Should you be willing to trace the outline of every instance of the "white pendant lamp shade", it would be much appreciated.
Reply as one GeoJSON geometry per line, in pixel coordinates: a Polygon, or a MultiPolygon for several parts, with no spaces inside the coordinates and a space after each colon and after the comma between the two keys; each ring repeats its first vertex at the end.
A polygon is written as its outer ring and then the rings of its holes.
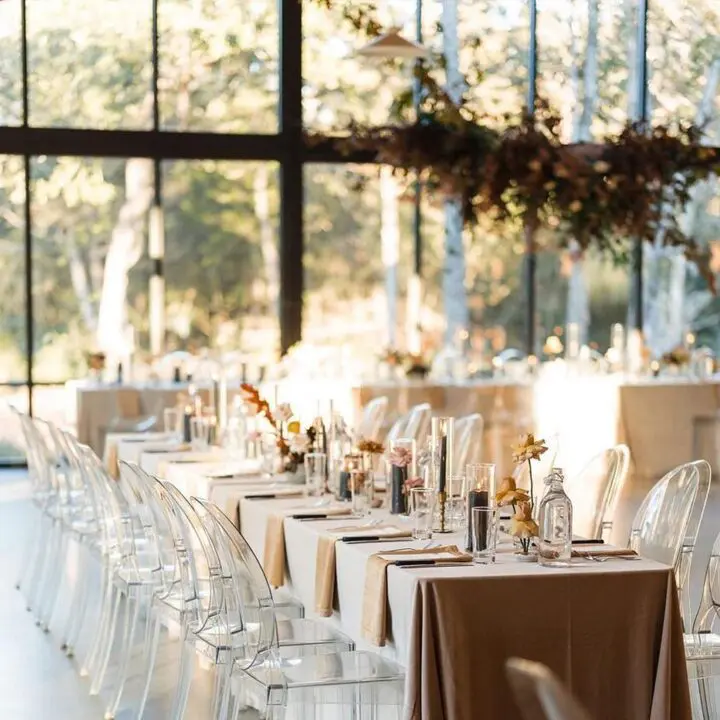
{"type": "Polygon", "coordinates": [[[423,45],[403,38],[400,34],[400,29],[395,28],[378,37],[357,52],[360,56],[371,57],[383,59],[395,58],[416,59],[427,57],[429,51],[423,45]]]}

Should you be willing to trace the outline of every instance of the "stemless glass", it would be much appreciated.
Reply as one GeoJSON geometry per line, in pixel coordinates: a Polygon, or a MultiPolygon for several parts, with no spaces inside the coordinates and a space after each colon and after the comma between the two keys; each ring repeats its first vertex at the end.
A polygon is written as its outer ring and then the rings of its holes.
{"type": "Polygon", "coordinates": [[[325,453],[318,452],[314,453],[306,453],[304,458],[305,472],[305,485],[307,496],[322,496],[325,491],[326,479],[327,457],[325,453]]]}
{"type": "Polygon", "coordinates": [[[497,540],[497,515],[495,507],[472,507],[471,530],[473,562],[479,564],[490,564],[495,562],[495,556],[497,540]]]}
{"type": "Polygon", "coordinates": [[[436,495],[434,489],[428,488],[412,488],[410,492],[410,504],[413,527],[412,532],[415,539],[428,539],[432,538],[433,517],[436,495]]]}
{"type": "Polygon", "coordinates": [[[374,478],[372,468],[366,469],[364,462],[362,468],[351,468],[349,472],[349,480],[351,496],[351,508],[353,515],[369,515],[372,508],[374,493],[374,478]]]}
{"type": "Polygon", "coordinates": [[[193,417],[191,420],[191,445],[194,450],[206,450],[209,448],[210,438],[210,430],[211,426],[210,419],[205,417],[193,417]]]}
{"type": "Polygon", "coordinates": [[[163,412],[163,416],[164,432],[172,434],[173,439],[181,439],[182,435],[182,424],[183,414],[180,409],[172,407],[174,408],[165,408],[163,412]]]}

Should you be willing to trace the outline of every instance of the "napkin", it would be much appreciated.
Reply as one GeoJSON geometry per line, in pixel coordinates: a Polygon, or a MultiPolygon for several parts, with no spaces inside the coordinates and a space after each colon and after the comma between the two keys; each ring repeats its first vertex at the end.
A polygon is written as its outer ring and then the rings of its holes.
{"type": "Polygon", "coordinates": [[[626,548],[611,548],[604,547],[600,548],[592,548],[572,551],[572,557],[584,558],[591,557],[638,557],[636,551],[626,548]]]}
{"type": "Polygon", "coordinates": [[[282,513],[274,513],[269,515],[266,527],[264,556],[263,561],[263,569],[271,586],[275,588],[281,587],[284,583],[285,577],[285,551],[284,522],[287,515],[298,514],[309,516],[321,515],[338,516],[350,514],[350,509],[342,508],[307,506],[303,505],[285,509],[282,513]]]}
{"type": "Polygon", "coordinates": [[[117,480],[119,476],[118,451],[118,447],[116,442],[109,442],[108,444],[106,456],[106,466],[109,473],[112,478],[117,480]]]}
{"type": "Polygon", "coordinates": [[[363,638],[378,646],[384,646],[387,638],[387,566],[402,559],[431,559],[436,558],[438,562],[455,562],[462,563],[472,561],[472,556],[462,552],[454,545],[431,548],[403,549],[377,553],[370,556],[367,563],[363,602],[361,631],[363,638]]]}
{"type": "Polygon", "coordinates": [[[378,525],[370,526],[366,524],[358,526],[337,526],[328,529],[329,534],[324,534],[319,537],[316,558],[315,599],[315,610],[318,615],[325,617],[332,615],[334,602],[334,594],[336,582],[335,544],[342,537],[357,535],[359,537],[366,535],[385,537],[389,539],[407,537],[411,537],[411,533],[393,525],[378,525]]]}

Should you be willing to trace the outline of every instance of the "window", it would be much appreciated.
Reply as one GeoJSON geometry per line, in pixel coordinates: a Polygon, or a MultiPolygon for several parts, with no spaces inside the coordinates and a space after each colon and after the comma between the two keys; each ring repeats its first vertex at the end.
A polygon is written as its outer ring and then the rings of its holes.
{"type": "Polygon", "coordinates": [[[167,339],[170,346],[239,350],[261,356],[267,364],[279,355],[278,301],[279,297],[278,224],[278,191],[277,166],[273,163],[194,161],[175,161],[163,165],[164,187],[166,265],[167,339]]]}
{"type": "Polygon", "coordinates": [[[25,0],[27,5],[30,119],[30,124],[36,127],[62,127],[102,129],[133,129],[150,128],[152,124],[151,57],[151,16],[149,3],[123,0],[25,0]]]}
{"type": "Polygon", "coordinates": [[[41,382],[62,382],[85,370],[84,352],[102,350],[118,361],[129,353],[136,342],[133,329],[137,323],[139,332],[145,330],[147,313],[147,273],[142,282],[133,283],[136,294],[129,292],[130,283],[141,274],[147,234],[147,217],[153,193],[153,166],[150,160],[61,157],[39,157],[31,160],[31,203],[33,242],[34,350],[34,380],[41,382]]]}
{"type": "Polygon", "coordinates": [[[274,0],[203,0],[159,0],[159,42],[160,46],[159,83],[161,127],[168,130],[187,131],[272,133],[277,131],[278,86],[279,80],[278,58],[279,46],[277,4],[274,0]]]}
{"type": "Polygon", "coordinates": [[[7,125],[17,125],[21,123],[23,115],[22,100],[21,31],[20,19],[21,15],[21,0],[7,0],[0,4],[0,126],[7,125]]]}

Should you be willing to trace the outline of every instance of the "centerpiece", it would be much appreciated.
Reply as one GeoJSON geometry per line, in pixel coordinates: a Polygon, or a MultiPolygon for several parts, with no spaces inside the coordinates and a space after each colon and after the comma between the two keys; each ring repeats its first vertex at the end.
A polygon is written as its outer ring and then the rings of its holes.
{"type": "Polygon", "coordinates": [[[536,504],[534,489],[534,481],[532,465],[533,460],[538,461],[548,449],[544,440],[535,438],[534,434],[529,433],[522,437],[518,444],[512,446],[513,454],[513,462],[516,467],[516,474],[521,473],[526,462],[530,485],[530,491],[518,487],[515,476],[505,477],[496,494],[496,500],[498,507],[511,506],[513,510],[513,515],[510,528],[510,534],[517,539],[519,547],[518,556],[521,560],[532,561],[537,560],[536,552],[531,552],[534,540],[539,534],[539,527],[533,515],[536,504]]]}
{"type": "Polygon", "coordinates": [[[274,438],[274,447],[275,451],[272,461],[272,473],[277,474],[283,474],[288,482],[304,483],[304,462],[305,454],[311,451],[315,442],[316,430],[311,425],[303,430],[299,421],[295,419],[291,406],[287,403],[279,403],[273,412],[269,404],[261,395],[258,389],[252,385],[243,382],[241,389],[244,402],[251,407],[257,416],[264,418],[271,434],[274,438]]]}

